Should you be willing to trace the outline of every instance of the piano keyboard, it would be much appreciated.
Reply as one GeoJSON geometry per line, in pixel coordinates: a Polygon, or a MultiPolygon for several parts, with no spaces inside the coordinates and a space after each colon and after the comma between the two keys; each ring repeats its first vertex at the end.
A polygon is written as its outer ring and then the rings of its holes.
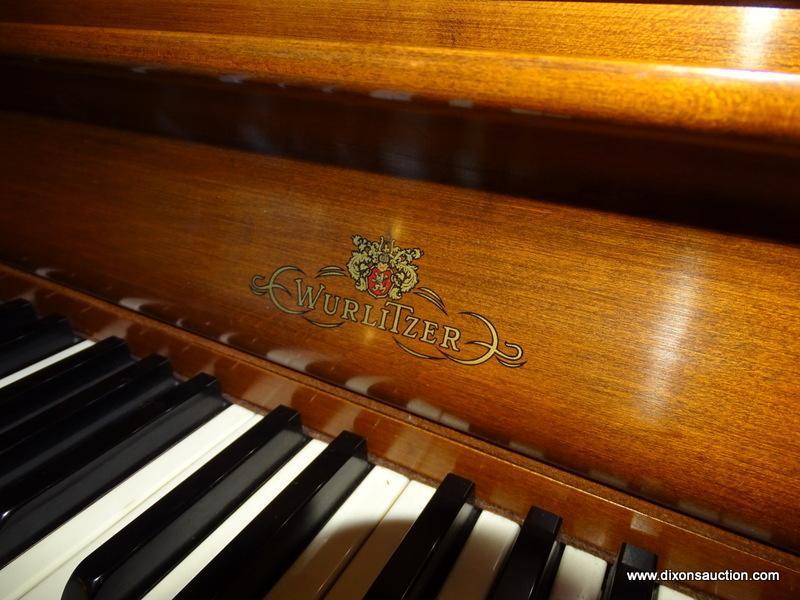
{"type": "Polygon", "coordinates": [[[37,318],[29,302],[18,300],[0,305],[0,408],[5,416],[0,430],[0,599],[53,599],[224,598],[315,599],[390,598],[604,600],[678,600],[687,596],[651,582],[629,580],[629,572],[657,570],[657,557],[640,548],[624,544],[614,564],[559,541],[560,517],[533,507],[522,525],[474,505],[472,482],[451,473],[435,488],[369,462],[365,440],[347,431],[328,443],[306,436],[298,412],[282,406],[263,416],[224,400],[214,379],[204,374],[180,383],[172,374],[168,360],[155,355],[135,360],[123,340],[112,337],[96,343],[78,338],[60,316],[37,318]]]}

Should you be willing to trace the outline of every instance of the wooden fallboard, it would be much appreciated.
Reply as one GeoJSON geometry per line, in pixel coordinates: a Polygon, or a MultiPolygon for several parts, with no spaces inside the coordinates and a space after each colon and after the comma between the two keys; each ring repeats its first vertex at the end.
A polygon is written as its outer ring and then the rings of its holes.
{"type": "Polygon", "coordinates": [[[0,257],[7,262],[348,389],[739,532],[796,551],[800,546],[798,371],[800,348],[800,248],[609,214],[63,122],[9,114],[0,117],[3,188],[0,257]],[[410,251],[388,267],[371,262],[368,252],[352,266],[365,269],[367,287],[380,294],[379,276],[406,272],[409,286],[416,265],[417,285],[391,290],[399,299],[377,298],[359,289],[347,270],[355,250],[354,235],[410,251]],[[321,310],[323,295],[313,311],[299,314],[296,278],[304,295],[324,290],[341,299],[333,317],[321,310]],[[267,284],[280,267],[292,267],[275,277],[271,300],[267,284]]]}

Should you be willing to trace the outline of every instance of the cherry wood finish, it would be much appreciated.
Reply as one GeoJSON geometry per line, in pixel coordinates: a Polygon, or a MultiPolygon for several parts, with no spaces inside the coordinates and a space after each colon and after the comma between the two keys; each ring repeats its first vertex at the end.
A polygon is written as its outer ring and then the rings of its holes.
{"type": "MultiPolygon", "coordinates": [[[[19,115],[0,117],[4,218],[0,224],[0,256],[10,263],[337,385],[417,413],[568,470],[778,546],[800,548],[799,423],[797,365],[800,352],[800,248],[628,217],[134,134],[19,115]],[[483,327],[458,312],[476,311],[492,320],[502,340],[522,345],[526,365],[510,369],[493,360],[476,367],[416,358],[398,349],[396,335],[353,323],[334,329],[319,329],[297,315],[284,314],[248,289],[253,274],[268,275],[281,265],[298,265],[312,278],[319,268],[348,262],[353,234],[393,237],[401,247],[422,247],[425,256],[418,260],[420,282],[444,298],[449,314],[445,321],[463,328],[465,340],[485,335],[483,327]]],[[[325,278],[330,290],[349,298],[369,300],[348,278],[325,278]]],[[[430,316],[430,305],[410,294],[401,300],[430,316]]]]}
{"type": "Polygon", "coordinates": [[[267,410],[284,403],[301,411],[305,426],[330,438],[347,429],[366,437],[371,455],[418,478],[438,480],[451,471],[476,481],[478,499],[494,508],[507,511],[520,521],[531,504],[559,513],[564,519],[562,539],[612,560],[622,542],[632,542],[659,554],[659,568],[678,570],[779,571],[781,583],[732,582],[713,584],[698,582],[691,589],[728,599],[793,599],[800,588],[800,558],[750,540],[487,443],[251,355],[40,278],[0,264],[0,300],[24,297],[32,301],[43,315],[56,312],[67,316],[77,330],[97,339],[112,335],[124,337],[139,357],[155,352],[167,355],[178,373],[188,378],[201,371],[214,374],[234,399],[267,410]]]}
{"type": "Polygon", "coordinates": [[[201,6],[190,0],[174,0],[167,5],[156,0],[118,0],[111,11],[103,0],[32,0],[22,3],[5,3],[0,10],[0,21],[109,29],[128,29],[312,40],[345,40],[355,43],[474,50],[556,56],[584,57],[726,68],[797,72],[800,67],[800,41],[795,34],[800,15],[791,10],[770,10],[704,5],[693,6],[611,3],[466,0],[456,5],[447,0],[309,0],[288,4],[279,0],[205,0],[201,6]],[[761,36],[748,35],[748,24],[760,23],[761,36]]]}
{"type": "Polygon", "coordinates": [[[438,106],[434,103],[398,102],[349,93],[329,93],[302,87],[272,85],[178,74],[156,69],[133,72],[130,68],[66,61],[0,58],[0,79],[5,83],[0,108],[46,115],[281,156],[481,190],[550,200],[800,243],[800,205],[797,200],[800,147],[648,131],[629,126],[613,128],[592,123],[482,109],[438,106]]]}
{"type": "Polygon", "coordinates": [[[225,78],[251,79],[371,95],[396,101],[431,101],[556,117],[797,143],[800,138],[800,43],[796,32],[800,26],[800,14],[794,10],[744,7],[637,4],[483,1],[459,2],[457,8],[448,0],[403,1],[367,0],[288,2],[281,0],[209,0],[201,5],[185,0],[167,3],[129,0],[115,3],[113,11],[101,0],[64,0],[57,2],[8,3],[0,8],[0,52],[128,64],[140,70],[154,66],[208,73],[225,78]]]}

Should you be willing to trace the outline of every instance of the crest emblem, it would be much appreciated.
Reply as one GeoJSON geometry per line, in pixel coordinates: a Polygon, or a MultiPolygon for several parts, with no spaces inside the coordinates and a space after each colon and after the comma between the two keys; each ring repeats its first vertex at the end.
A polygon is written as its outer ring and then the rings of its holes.
{"type": "Polygon", "coordinates": [[[420,248],[401,248],[391,239],[379,238],[376,242],[354,234],[351,239],[355,247],[345,268],[335,264],[323,265],[312,278],[296,265],[287,264],[275,268],[271,275],[253,275],[250,281],[251,293],[268,298],[272,306],[283,313],[301,318],[322,329],[334,330],[346,325],[370,328],[391,335],[398,348],[415,358],[434,361],[446,361],[465,366],[481,365],[494,359],[503,367],[516,368],[524,366],[523,348],[518,344],[503,339],[490,319],[474,311],[448,312],[443,298],[432,289],[419,285],[418,268],[413,262],[424,255],[420,248]],[[350,298],[342,292],[342,287],[349,287],[349,280],[355,281],[355,289],[367,293],[370,298],[350,298]],[[462,339],[466,331],[470,335],[485,328],[480,338],[462,339]],[[341,283],[329,278],[341,278],[341,283]],[[409,298],[399,301],[407,293],[409,298]],[[465,325],[471,329],[461,329],[465,325]]]}
{"type": "Polygon", "coordinates": [[[348,273],[355,282],[356,289],[366,292],[374,298],[389,298],[396,301],[406,293],[411,291],[418,283],[417,266],[411,263],[422,256],[423,252],[418,248],[405,249],[395,245],[394,240],[385,241],[382,236],[379,241],[371,241],[359,235],[353,235],[352,240],[355,248],[347,265],[348,273]]]}

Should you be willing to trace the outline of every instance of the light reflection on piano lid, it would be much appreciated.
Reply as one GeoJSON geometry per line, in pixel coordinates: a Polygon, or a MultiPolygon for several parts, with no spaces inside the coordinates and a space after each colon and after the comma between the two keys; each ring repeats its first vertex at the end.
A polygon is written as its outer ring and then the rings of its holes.
{"type": "Polygon", "coordinates": [[[692,340],[694,320],[698,305],[696,298],[703,294],[701,269],[703,264],[696,256],[688,254],[679,258],[660,282],[660,289],[653,291],[669,298],[669,303],[660,304],[661,313],[652,320],[652,330],[649,335],[653,341],[650,348],[646,380],[640,398],[640,404],[637,408],[643,418],[652,421],[659,421],[665,418],[667,410],[673,409],[675,392],[682,384],[682,373],[689,359],[688,351],[698,343],[692,340]]]}
{"type": "Polygon", "coordinates": [[[739,56],[744,68],[756,70],[763,69],[763,60],[765,52],[769,51],[770,43],[773,33],[780,20],[782,13],[779,9],[763,7],[746,7],[741,10],[741,24],[739,50],[739,56]]]}

